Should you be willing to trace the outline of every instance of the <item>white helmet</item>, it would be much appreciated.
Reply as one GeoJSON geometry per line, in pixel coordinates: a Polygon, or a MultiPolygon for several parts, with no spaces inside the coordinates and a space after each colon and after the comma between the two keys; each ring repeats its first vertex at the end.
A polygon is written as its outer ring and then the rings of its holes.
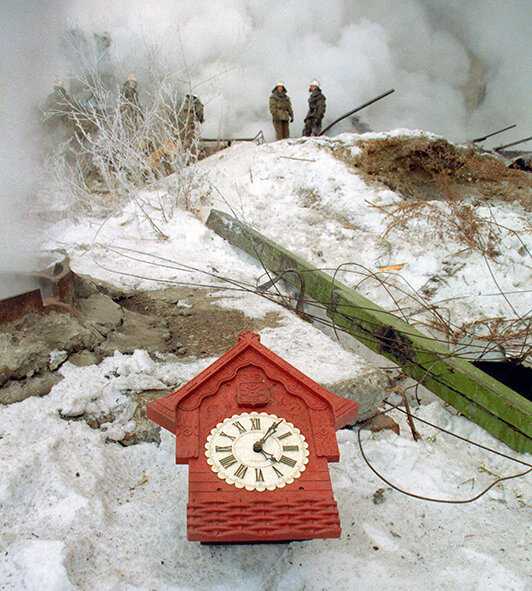
{"type": "Polygon", "coordinates": [[[320,81],[316,79],[315,79],[310,82],[309,86],[314,86],[318,88],[321,88],[320,81]]]}
{"type": "Polygon", "coordinates": [[[276,87],[282,86],[286,91],[286,86],[284,82],[283,81],[279,81],[275,84],[274,88],[278,88],[276,87]]]}

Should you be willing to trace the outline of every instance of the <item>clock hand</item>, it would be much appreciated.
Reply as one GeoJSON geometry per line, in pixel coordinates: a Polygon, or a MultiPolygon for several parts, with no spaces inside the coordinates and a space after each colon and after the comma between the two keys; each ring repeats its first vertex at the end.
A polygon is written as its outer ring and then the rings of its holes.
{"type": "Polygon", "coordinates": [[[253,447],[254,452],[258,452],[262,451],[263,446],[266,440],[276,431],[278,427],[282,422],[282,420],[280,420],[272,425],[271,425],[262,438],[255,443],[253,447]]]}
{"type": "Polygon", "coordinates": [[[265,458],[273,463],[278,461],[273,454],[271,454],[262,449],[260,451],[265,458]]]}

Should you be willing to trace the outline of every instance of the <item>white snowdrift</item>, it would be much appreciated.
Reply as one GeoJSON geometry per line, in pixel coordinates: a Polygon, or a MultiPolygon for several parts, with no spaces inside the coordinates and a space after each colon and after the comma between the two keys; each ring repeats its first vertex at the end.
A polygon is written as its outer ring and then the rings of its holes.
{"type": "MultiPolygon", "coordinates": [[[[375,273],[382,266],[404,263],[399,273],[381,275],[409,293],[429,284],[432,293],[428,303],[441,306],[440,314],[456,326],[488,318],[514,319],[529,313],[531,296],[527,291],[532,283],[532,262],[523,244],[532,252],[532,233],[529,216],[519,205],[500,201],[490,207],[478,206],[475,213],[487,219],[494,214],[498,223],[520,234],[503,233],[498,257],[488,263],[481,253],[469,250],[452,235],[442,242],[438,237],[439,229],[428,219],[412,219],[404,230],[395,230],[384,240],[387,221],[382,212],[370,206],[397,203],[402,200],[394,191],[372,187],[324,148],[338,143],[356,152],[357,140],[404,136],[438,137],[421,131],[394,130],[385,133],[343,134],[333,139],[319,138],[290,140],[261,145],[240,143],[199,163],[197,183],[189,196],[192,206],[204,221],[213,207],[229,212],[316,265],[332,272],[341,263],[352,263],[336,276],[387,309],[395,309],[395,303],[377,281],[363,280],[364,267],[375,273]],[[509,293],[505,299],[500,293],[500,289],[509,293]]],[[[106,280],[135,288],[158,288],[161,280],[169,282],[221,283],[201,272],[213,273],[253,285],[264,272],[256,262],[230,246],[209,230],[192,214],[178,209],[168,223],[160,213],[161,200],[171,201],[169,187],[180,180],[170,176],[157,191],[145,191],[137,195],[147,213],[170,239],[161,241],[149,221],[134,203],[106,221],[84,218],[77,224],[64,222],[53,227],[49,247],[64,247],[71,255],[74,269],[106,280]],[[195,269],[179,267],[183,263],[195,269]],[[124,251],[128,248],[144,253],[124,251]]],[[[412,299],[395,290],[394,297],[412,318],[426,319],[426,315],[412,299]]],[[[447,204],[434,202],[434,206],[446,210],[447,204]]]]}
{"type": "MultiPolygon", "coordinates": [[[[0,408],[0,587],[1,591],[126,590],[296,590],[353,589],[411,591],[468,589],[487,591],[523,591],[529,587],[529,551],[526,534],[530,492],[526,479],[502,482],[473,505],[440,505],[414,500],[389,489],[368,470],[360,457],[354,431],[339,432],[341,462],[330,466],[343,527],[342,539],[268,546],[204,546],[185,541],[187,468],[174,465],[174,437],[163,432],[161,446],[145,443],[124,448],[112,441],[131,426],[131,394],[146,388],[158,388],[188,380],[210,362],[156,363],[140,350],[131,356],[116,354],[95,367],[77,368],[67,364],[61,370],[65,379],[47,396],[0,408]],[[112,409],[117,419],[94,430],[82,420],[66,419],[60,415],[98,414],[112,409]]],[[[406,262],[403,274],[418,289],[461,247],[451,242],[434,243],[434,229],[420,221],[413,231],[383,245],[384,217],[365,202],[388,203],[400,198],[392,192],[372,189],[319,146],[329,140],[297,140],[259,146],[239,144],[198,165],[210,182],[210,197],[201,204],[201,189],[190,197],[205,218],[211,206],[235,212],[245,221],[320,266],[331,267],[354,260],[372,269],[378,264],[406,262]]],[[[254,284],[264,270],[211,232],[193,214],[180,210],[166,223],[157,209],[166,190],[141,193],[146,210],[170,239],[160,241],[149,222],[133,203],[105,223],[86,217],[75,224],[63,221],[52,230],[50,246],[68,251],[74,270],[129,288],[146,289],[162,287],[156,280],[213,284],[224,298],[220,305],[232,306],[258,318],[273,308],[282,314],[282,326],[262,331],[263,342],[316,380],[327,383],[356,376],[366,362],[344,350],[307,323],[256,296],[222,290],[226,283],[201,271],[254,284]]],[[[519,472],[520,467],[417,424],[424,439],[414,443],[400,415],[401,433],[362,434],[366,451],[372,462],[394,482],[411,491],[444,498],[469,498],[498,476],[519,472]]],[[[468,254],[465,268],[440,287],[435,297],[442,298],[470,293],[473,297],[449,305],[455,321],[473,320],[484,315],[509,315],[507,304],[498,297],[476,297],[480,293],[495,291],[481,259],[468,254]]],[[[420,415],[460,434],[503,451],[510,450],[436,401],[416,409],[420,415]]],[[[531,276],[528,264],[509,243],[494,268],[503,289],[522,289],[531,276]]],[[[496,208],[501,222],[522,229],[524,217],[520,209],[502,204],[496,208]]],[[[363,285],[369,296],[387,306],[382,292],[363,285]]],[[[517,294],[511,301],[518,311],[525,312],[526,302],[517,294]]],[[[352,144],[355,138],[342,136],[341,141],[352,144]]],[[[532,237],[521,233],[532,249],[532,237]]]]}
{"type": "MultiPolygon", "coordinates": [[[[161,446],[145,443],[125,448],[108,440],[115,426],[93,430],[82,420],[64,420],[58,413],[126,408],[128,392],[163,382],[187,380],[209,361],[157,365],[143,352],[128,356],[117,354],[94,367],[61,369],[65,378],[47,397],[32,399],[0,409],[0,521],[0,587],[2,591],[127,590],[221,590],[366,589],[431,590],[476,589],[485,591],[526,590],[528,583],[528,545],[525,534],[531,493],[525,480],[513,480],[498,486],[472,505],[439,505],[417,501],[391,490],[370,473],[360,457],[354,431],[339,431],[341,462],[330,467],[343,527],[342,539],[266,546],[204,546],[186,541],[187,468],[174,465],[174,438],[163,432],[161,446]]],[[[470,498],[498,475],[521,471],[505,459],[483,453],[418,425],[424,440],[414,443],[401,417],[402,436],[387,432],[362,435],[367,455],[395,483],[422,494],[453,498],[470,498]]],[[[451,430],[502,450],[507,450],[467,420],[453,416],[436,401],[418,410],[423,416],[451,430]]],[[[276,350],[305,370],[286,336],[279,330],[276,350]]],[[[335,353],[317,332],[308,344],[325,357],[335,353]]],[[[319,360],[314,366],[313,377],[324,380],[328,377],[319,360]]]]}

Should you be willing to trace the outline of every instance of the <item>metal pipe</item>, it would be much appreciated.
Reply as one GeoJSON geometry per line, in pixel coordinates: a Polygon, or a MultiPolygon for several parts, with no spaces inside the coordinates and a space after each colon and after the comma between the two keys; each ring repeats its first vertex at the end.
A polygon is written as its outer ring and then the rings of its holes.
{"type": "Polygon", "coordinates": [[[255,141],[256,138],[201,138],[200,142],[248,142],[255,141]]]}
{"type": "Polygon", "coordinates": [[[249,142],[254,141],[258,144],[264,143],[264,135],[261,129],[254,137],[250,138],[201,138],[200,141],[203,142],[225,142],[229,143],[229,145],[233,142],[249,142]]]}
{"type": "Polygon", "coordinates": [[[499,146],[493,149],[496,151],[498,151],[526,142],[532,140],[532,136],[530,136],[520,140],[504,145],[499,146]]]}
{"type": "Polygon", "coordinates": [[[471,143],[476,143],[484,141],[489,138],[514,128],[518,125],[514,124],[509,126],[481,137],[471,140],[471,143]]]}
{"type": "Polygon", "coordinates": [[[391,94],[395,92],[395,89],[392,89],[378,96],[350,111],[340,117],[327,126],[319,135],[322,136],[334,126],[342,120],[372,104],[391,94]]]}

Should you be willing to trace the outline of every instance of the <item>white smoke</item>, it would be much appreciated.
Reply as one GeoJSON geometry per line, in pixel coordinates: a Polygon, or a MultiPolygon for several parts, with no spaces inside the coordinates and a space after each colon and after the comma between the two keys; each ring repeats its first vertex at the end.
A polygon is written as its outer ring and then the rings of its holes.
{"type": "Polygon", "coordinates": [[[314,0],[225,0],[219,3],[208,0],[159,0],[156,4],[137,0],[91,1],[77,0],[70,4],[70,15],[85,27],[95,30],[107,29],[113,34],[115,58],[120,59],[130,57],[132,66],[138,67],[139,39],[155,39],[161,43],[181,76],[186,65],[194,89],[208,104],[205,134],[218,134],[221,117],[223,133],[230,135],[253,135],[261,128],[271,133],[267,103],[269,93],[276,80],[285,80],[296,110],[296,122],[291,133],[299,136],[306,110],[308,80],[318,77],[329,100],[327,118],[331,120],[362,102],[392,87],[398,89],[396,94],[369,108],[363,116],[376,130],[397,127],[425,128],[459,141],[516,122],[523,137],[532,129],[532,114],[529,108],[531,86],[529,44],[532,13],[527,2],[487,0],[428,0],[374,1],[330,0],[321,3],[314,0]],[[476,109],[468,110],[465,97],[468,91],[479,94],[485,78],[485,99],[476,109]]]}
{"type": "Polygon", "coordinates": [[[55,78],[68,78],[69,63],[57,61],[60,38],[68,28],[79,26],[89,34],[109,31],[113,40],[111,55],[122,77],[131,69],[138,73],[141,87],[152,64],[144,59],[152,42],[162,46],[161,55],[184,86],[189,83],[206,104],[205,136],[253,136],[261,128],[272,138],[267,96],[278,79],[285,81],[297,114],[291,135],[299,135],[303,126],[309,80],[318,77],[329,102],[326,122],[393,86],[398,92],[366,110],[362,117],[376,130],[400,127],[424,128],[462,141],[515,122],[520,127],[502,138],[510,140],[532,133],[530,39],[532,12],[527,1],[467,0],[411,0],[391,1],[315,0],[160,0],[151,3],[144,0],[23,0],[2,0],[0,11],[1,90],[0,95],[0,269],[22,266],[23,253],[33,252],[39,238],[32,220],[36,178],[40,155],[38,149],[39,125],[37,106],[49,92],[55,78]],[[483,101],[477,104],[483,84],[486,92],[483,101]]]}
{"type": "MultiPolygon", "coordinates": [[[[12,283],[16,280],[11,274],[6,276],[5,271],[27,272],[36,269],[40,237],[34,217],[34,206],[40,163],[40,119],[38,104],[49,90],[51,73],[57,67],[56,24],[61,21],[61,2],[54,2],[52,12],[50,3],[37,0],[2,0],[0,7],[0,236],[0,297],[15,293],[17,289],[12,283]]],[[[24,286],[28,285],[28,280],[22,279],[24,286]]]]}

